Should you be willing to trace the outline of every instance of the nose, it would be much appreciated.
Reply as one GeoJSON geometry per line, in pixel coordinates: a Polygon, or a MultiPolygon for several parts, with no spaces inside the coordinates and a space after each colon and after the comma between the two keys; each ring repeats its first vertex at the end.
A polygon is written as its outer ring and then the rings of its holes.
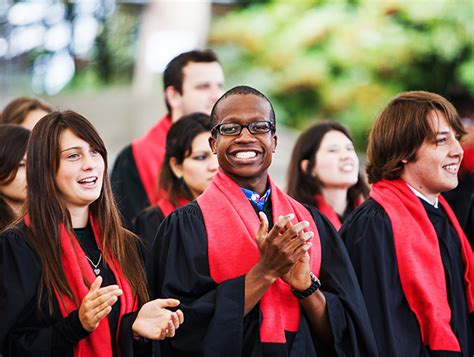
{"type": "Polygon", "coordinates": [[[95,168],[97,164],[96,162],[96,158],[91,155],[90,153],[86,153],[83,157],[82,169],[85,171],[91,170],[95,168]]]}
{"type": "Polygon", "coordinates": [[[239,136],[237,137],[235,141],[238,142],[254,142],[256,139],[253,134],[251,134],[248,128],[249,127],[243,127],[241,132],[239,136]]]}
{"type": "Polygon", "coordinates": [[[459,140],[455,138],[453,141],[450,152],[451,156],[460,156],[462,157],[464,153],[464,151],[461,145],[459,140]]]}

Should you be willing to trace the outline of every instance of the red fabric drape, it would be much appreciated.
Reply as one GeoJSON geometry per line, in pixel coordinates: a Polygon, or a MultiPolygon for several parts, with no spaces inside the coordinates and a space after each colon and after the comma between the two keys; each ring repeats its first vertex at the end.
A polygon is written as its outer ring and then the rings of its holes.
{"type": "Polygon", "coordinates": [[[133,154],[141,180],[150,203],[156,202],[158,193],[157,186],[159,174],[163,163],[166,151],[166,136],[172,124],[171,119],[166,115],[152,128],[143,136],[133,141],[131,145],[133,154]]]}
{"type": "MultiPolygon", "coordinates": [[[[60,227],[60,242],[62,254],[62,263],[67,281],[78,304],[77,306],[72,300],[55,290],[56,297],[63,317],[80,307],[80,303],[89,291],[89,289],[84,282],[84,278],[90,284],[94,281],[96,277],[87,259],[85,254],[75,237],[69,236],[63,224],[60,227]]],[[[79,357],[87,357],[91,356],[112,357],[112,343],[108,318],[104,318],[99,324],[97,328],[88,336],[75,345],[74,350],[74,356],[79,357]]],[[[123,315],[135,311],[138,307],[138,301],[132,290],[119,265],[116,260],[108,261],[108,266],[114,275],[117,285],[122,289],[123,293],[120,297],[120,311],[119,324],[123,315]]],[[[99,238],[100,234],[99,228],[91,217],[91,223],[98,247],[102,252],[102,246],[99,238]]],[[[29,226],[29,218],[25,217],[25,223],[29,226]]],[[[118,326],[117,333],[119,332],[121,326],[118,326]]]]}
{"type": "MultiPolygon", "coordinates": [[[[431,350],[460,351],[459,343],[450,326],[451,314],[447,296],[445,274],[442,262],[438,239],[435,231],[421,202],[402,179],[391,181],[383,180],[373,184],[370,196],[383,207],[389,218],[392,226],[397,262],[402,288],[409,305],[419,322],[423,343],[429,346],[431,350]]],[[[474,312],[474,255],[467,239],[454,214],[444,198],[440,195],[439,202],[444,209],[460,240],[461,250],[465,267],[465,283],[467,304],[470,312],[474,312]]]]}
{"type": "MultiPolygon", "coordinates": [[[[212,279],[219,283],[245,274],[259,261],[259,253],[255,238],[260,222],[252,206],[238,185],[222,172],[219,171],[208,188],[197,200],[203,214],[208,240],[208,251],[210,272],[212,279]]],[[[260,330],[260,337],[262,342],[286,343],[285,331],[297,332],[300,320],[300,306],[298,301],[292,294],[289,285],[279,278],[267,291],[260,302],[260,307],[263,317],[263,321],[260,330]]],[[[311,268],[314,274],[319,275],[321,260],[321,247],[317,229],[311,215],[305,207],[281,191],[269,178],[273,216],[275,223],[279,216],[294,213],[295,217],[293,223],[304,220],[310,222],[309,230],[314,231],[313,245],[309,252],[311,259],[311,268]]]]}

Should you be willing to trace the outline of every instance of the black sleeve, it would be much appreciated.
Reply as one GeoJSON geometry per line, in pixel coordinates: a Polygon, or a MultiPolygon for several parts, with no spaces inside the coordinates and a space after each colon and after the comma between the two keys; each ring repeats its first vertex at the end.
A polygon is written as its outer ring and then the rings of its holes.
{"type": "Polygon", "coordinates": [[[178,330],[174,338],[163,341],[162,346],[162,355],[224,356],[242,356],[242,350],[244,315],[244,275],[217,285],[211,278],[208,265],[207,250],[207,236],[201,212],[196,203],[192,203],[174,211],[171,215],[166,218],[160,227],[153,246],[158,296],[165,298],[178,298],[181,302],[180,308],[184,314],[185,322],[178,330]]]}
{"type": "Polygon", "coordinates": [[[334,349],[337,355],[358,356],[372,356],[377,355],[377,351],[374,337],[362,294],[350,260],[341,238],[327,219],[319,213],[315,207],[307,206],[317,226],[320,238],[322,255],[321,267],[319,277],[321,284],[321,291],[325,296],[334,343],[333,348],[324,349],[323,344],[318,344],[318,353],[324,355],[329,355],[334,349]]]}
{"type": "Polygon", "coordinates": [[[142,183],[135,161],[131,145],[129,145],[120,152],[115,161],[111,176],[112,189],[123,220],[124,226],[129,229],[133,229],[133,220],[141,211],[150,205],[147,195],[142,183]]]}
{"type": "Polygon", "coordinates": [[[0,326],[0,339],[1,353],[5,356],[32,356],[45,355],[58,356],[71,355],[74,344],[89,335],[87,331],[83,329],[76,310],[63,319],[58,310],[58,305],[54,306],[53,317],[48,314],[47,305],[43,303],[41,310],[38,310],[38,299],[37,294],[41,272],[39,263],[31,248],[27,245],[24,230],[16,227],[3,232],[0,236],[0,314],[2,322],[0,326]]]}
{"type": "Polygon", "coordinates": [[[370,198],[355,211],[351,217],[346,221],[340,231],[353,264],[366,304],[380,354],[386,356],[419,356],[425,354],[421,341],[420,330],[415,316],[409,307],[402,290],[398,272],[391,224],[383,208],[370,198]]]}
{"type": "MultiPolygon", "coordinates": [[[[119,338],[120,356],[125,357],[147,357],[152,355],[152,345],[151,341],[147,340],[139,339],[138,340],[133,338],[132,326],[138,314],[138,310],[136,312],[125,314],[122,318],[120,327],[119,338]]],[[[155,357],[159,357],[156,354],[155,357]]]]}

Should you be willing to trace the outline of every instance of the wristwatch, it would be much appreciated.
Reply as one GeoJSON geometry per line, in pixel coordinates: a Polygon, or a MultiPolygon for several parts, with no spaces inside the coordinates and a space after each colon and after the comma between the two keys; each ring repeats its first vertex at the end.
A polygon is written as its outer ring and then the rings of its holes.
{"type": "Polygon", "coordinates": [[[315,292],[321,287],[321,283],[319,279],[316,276],[316,275],[311,272],[310,273],[310,277],[312,281],[311,285],[306,290],[302,291],[298,291],[291,288],[291,293],[292,291],[293,295],[299,299],[302,299],[307,297],[311,295],[315,292]]]}

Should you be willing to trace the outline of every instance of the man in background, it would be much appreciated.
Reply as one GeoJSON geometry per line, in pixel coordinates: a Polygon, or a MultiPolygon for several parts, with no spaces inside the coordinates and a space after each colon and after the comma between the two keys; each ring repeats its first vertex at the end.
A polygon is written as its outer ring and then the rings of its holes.
{"type": "Polygon", "coordinates": [[[156,202],[159,195],[157,182],[165,153],[165,145],[167,132],[173,123],[183,116],[196,112],[210,113],[214,104],[223,92],[224,80],[224,74],[216,56],[211,50],[194,50],[179,55],[170,61],[163,74],[163,82],[164,94],[168,113],[163,117],[144,135],[134,141],[120,152],[115,162],[111,176],[113,191],[119,207],[125,227],[131,228],[133,220],[140,211],[156,202]]]}

